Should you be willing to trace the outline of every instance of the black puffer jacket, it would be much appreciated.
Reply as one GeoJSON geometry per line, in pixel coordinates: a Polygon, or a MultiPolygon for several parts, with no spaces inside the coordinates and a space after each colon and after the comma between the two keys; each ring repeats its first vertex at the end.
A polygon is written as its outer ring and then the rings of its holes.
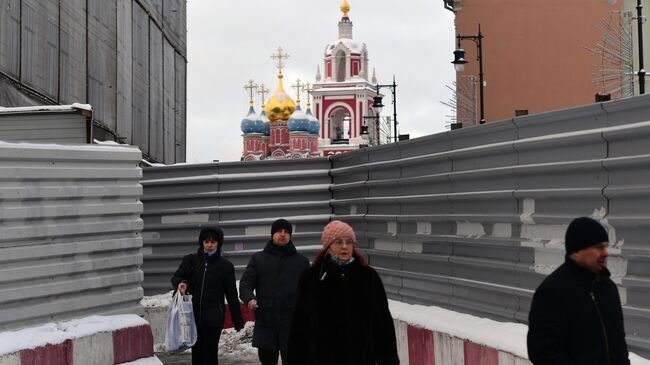
{"type": "Polygon", "coordinates": [[[340,266],[326,258],[321,267],[321,258],[317,258],[313,266],[304,272],[300,280],[298,298],[292,322],[288,354],[288,365],[394,365],[399,364],[394,326],[383,284],[377,272],[366,264],[362,257],[355,254],[356,260],[345,266],[340,266]],[[318,280],[327,271],[324,280],[318,280]]]}
{"type": "Polygon", "coordinates": [[[610,272],[606,269],[598,275],[581,267],[567,257],[565,263],[559,267],[542,282],[534,294],[529,317],[529,330],[527,338],[529,360],[537,365],[562,365],[566,364],[603,365],[629,365],[628,352],[626,344],[621,303],[616,285],[610,280],[610,272]]]}
{"type": "Polygon", "coordinates": [[[258,307],[255,311],[255,324],[252,345],[259,348],[271,350],[286,350],[288,342],[290,321],[295,302],[298,283],[301,274],[309,265],[308,259],[296,251],[295,245],[291,241],[284,246],[276,246],[270,240],[263,250],[253,255],[240,281],[240,296],[243,302],[247,303],[252,299],[257,299],[258,307]]]}
{"type": "Polygon", "coordinates": [[[192,299],[196,323],[200,326],[223,327],[225,318],[225,311],[224,294],[228,302],[234,327],[239,330],[244,326],[239,302],[237,295],[234,267],[232,263],[221,256],[220,252],[210,256],[206,263],[204,259],[203,249],[199,249],[198,253],[186,255],[179,266],[171,280],[173,287],[177,288],[179,283],[186,282],[188,286],[188,292],[193,295],[192,299]]]}

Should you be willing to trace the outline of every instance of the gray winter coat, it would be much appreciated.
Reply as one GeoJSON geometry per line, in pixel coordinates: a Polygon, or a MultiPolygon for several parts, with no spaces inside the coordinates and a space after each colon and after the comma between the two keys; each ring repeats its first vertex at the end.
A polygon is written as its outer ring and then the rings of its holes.
{"type": "Polygon", "coordinates": [[[286,350],[288,345],[290,322],[297,295],[297,288],[299,279],[303,271],[309,267],[309,260],[297,251],[291,240],[287,245],[280,247],[269,241],[263,250],[253,255],[240,281],[239,291],[241,300],[246,304],[252,299],[256,299],[258,304],[255,314],[255,323],[252,346],[270,350],[286,350]]]}

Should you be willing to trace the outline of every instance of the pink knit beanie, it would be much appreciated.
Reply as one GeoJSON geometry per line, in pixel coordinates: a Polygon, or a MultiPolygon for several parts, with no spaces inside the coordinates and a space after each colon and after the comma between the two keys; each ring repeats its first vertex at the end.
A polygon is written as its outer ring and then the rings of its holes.
{"type": "Polygon", "coordinates": [[[334,220],[325,226],[322,235],[322,242],[323,246],[327,246],[333,241],[339,238],[350,238],[356,242],[356,236],[354,231],[352,227],[345,223],[339,220],[334,220]]]}

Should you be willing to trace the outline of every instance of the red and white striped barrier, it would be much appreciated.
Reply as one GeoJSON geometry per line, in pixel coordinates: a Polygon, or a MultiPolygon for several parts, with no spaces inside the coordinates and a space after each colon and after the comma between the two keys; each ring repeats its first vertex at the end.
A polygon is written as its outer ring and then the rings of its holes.
{"type": "Polygon", "coordinates": [[[444,365],[448,364],[459,365],[529,365],[530,363],[527,359],[519,357],[513,354],[478,344],[468,340],[458,338],[442,333],[396,321],[397,336],[401,339],[398,343],[401,365],[444,365]]]}
{"type": "Polygon", "coordinates": [[[151,328],[145,320],[136,315],[120,315],[116,316],[94,316],[68,322],[52,323],[42,326],[15,331],[0,333],[0,365],[85,365],[89,364],[104,365],[116,365],[153,357],[153,338],[151,328]]]}
{"type": "MultiPolygon", "coordinates": [[[[500,322],[451,311],[442,308],[408,304],[389,300],[390,310],[394,319],[400,360],[400,365],[530,365],[527,355],[526,338],[528,327],[522,323],[500,322]]],[[[650,365],[650,361],[630,352],[629,358],[632,365],[650,365]]]]}
{"type": "Polygon", "coordinates": [[[395,320],[395,324],[400,362],[404,365],[529,365],[526,355],[525,341],[527,328],[524,324],[508,323],[503,323],[446,310],[442,308],[407,304],[390,300],[390,306],[391,312],[395,320]]]}

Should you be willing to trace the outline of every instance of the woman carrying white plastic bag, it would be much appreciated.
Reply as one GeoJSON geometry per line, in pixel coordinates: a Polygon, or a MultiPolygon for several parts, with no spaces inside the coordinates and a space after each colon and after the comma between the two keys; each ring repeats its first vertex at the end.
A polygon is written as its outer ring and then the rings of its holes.
{"type": "Polygon", "coordinates": [[[181,295],[192,294],[192,306],[198,335],[195,343],[192,347],[192,365],[218,365],[218,344],[225,319],[225,310],[224,295],[228,302],[235,329],[240,330],[244,326],[237,292],[235,278],[234,265],[221,255],[224,236],[220,228],[203,228],[199,235],[199,249],[196,253],[185,256],[171,280],[173,286],[181,295]]]}
{"type": "Polygon", "coordinates": [[[197,338],[197,330],[193,312],[192,295],[183,295],[176,291],[173,296],[172,300],[169,307],[167,328],[165,341],[166,351],[181,351],[193,346],[196,342],[197,338]]]}

